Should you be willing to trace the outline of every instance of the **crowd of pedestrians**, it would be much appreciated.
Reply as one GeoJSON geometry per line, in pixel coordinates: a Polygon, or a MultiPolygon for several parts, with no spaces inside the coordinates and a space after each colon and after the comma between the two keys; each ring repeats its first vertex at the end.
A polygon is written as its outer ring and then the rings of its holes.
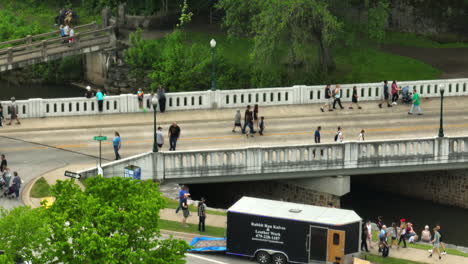
{"type": "Polygon", "coordinates": [[[55,18],[55,26],[59,26],[60,34],[63,40],[63,43],[68,44],[69,48],[75,41],[75,30],[73,26],[71,25],[79,23],[78,22],[78,17],[77,12],[70,8],[69,9],[61,8],[58,15],[55,18]]]}
{"type": "Polygon", "coordinates": [[[383,222],[383,218],[379,216],[376,223],[378,230],[378,241],[375,246],[372,240],[373,233],[372,224],[370,220],[363,224],[361,234],[361,251],[369,252],[369,248],[373,249],[376,245],[379,252],[381,252],[384,257],[388,256],[390,248],[400,249],[401,244],[403,248],[407,248],[407,243],[414,243],[419,242],[431,244],[433,248],[429,251],[431,257],[436,253],[440,260],[446,253],[446,249],[442,238],[440,224],[438,224],[433,228],[433,232],[432,234],[428,225],[425,226],[421,233],[420,238],[415,231],[412,223],[403,218],[399,220],[399,225],[395,222],[391,223],[391,226],[387,227],[383,222]]]}
{"type": "Polygon", "coordinates": [[[1,160],[0,165],[0,172],[1,176],[0,179],[0,183],[1,197],[12,198],[19,199],[21,186],[23,182],[18,173],[15,170],[12,174],[8,164],[5,154],[1,154],[0,157],[1,160]]]}
{"type": "MultiPolygon", "coordinates": [[[[178,196],[179,200],[179,204],[175,211],[176,215],[181,209],[182,211],[182,218],[181,222],[182,226],[187,227],[189,227],[187,223],[187,219],[190,215],[188,200],[190,196],[190,194],[187,186],[186,185],[182,185],[178,196]]],[[[201,232],[205,232],[205,221],[207,216],[206,213],[206,209],[205,198],[202,197],[198,203],[197,206],[197,215],[199,219],[198,227],[198,231],[201,232]]]]}

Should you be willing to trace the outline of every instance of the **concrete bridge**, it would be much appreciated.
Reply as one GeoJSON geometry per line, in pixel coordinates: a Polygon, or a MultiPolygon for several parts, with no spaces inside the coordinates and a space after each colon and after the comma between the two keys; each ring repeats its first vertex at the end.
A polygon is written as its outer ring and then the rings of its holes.
{"type": "Polygon", "coordinates": [[[110,26],[99,28],[96,23],[93,23],[75,27],[75,43],[70,47],[63,43],[63,39],[60,35],[60,31],[55,31],[32,36],[30,35],[24,38],[9,41],[1,42],[0,47],[11,46],[0,50],[0,72],[35,64],[58,59],[69,56],[105,51],[116,48],[116,37],[114,31],[114,27],[110,26]]]}
{"type": "MultiPolygon", "coordinates": [[[[102,168],[105,177],[122,177],[126,166],[135,165],[142,169],[142,179],[149,180],[171,181],[179,183],[202,183],[271,180],[289,180],[313,190],[341,196],[349,192],[350,188],[349,176],[355,175],[435,170],[459,169],[468,167],[468,137],[451,137],[449,138],[432,138],[355,142],[268,147],[255,147],[231,149],[219,149],[195,151],[162,152],[156,153],[150,152],[106,164],[102,168]]],[[[79,172],[85,177],[91,177],[98,174],[97,167],[79,172]]]]}
{"type": "MultiPolygon", "coordinates": [[[[247,105],[259,104],[265,106],[295,105],[325,103],[324,92],[324,85],[307,86],[303,85],[296,85],[291,87],[226,90],[171,93],[166,94],[167,100],[167,111],[220,109],[231,108],[243,108],[247,105]]],[[[35,118],[68,116],[99,115],[96,99],[78,98],[44,99],[39,98],[17,101],[20,109],[19,118],[35,118]]],[[[400,87],[408,86],[412,88],[417,88],[422,98],[429,98],[440,97],[440,87],[445,86],[445,96],[468,96],[468,79],[447,79],[443,80],[409,81],[399,82],[400,87]]],[[[136,94],[122,94],[115,96],[106,96],[103,114],[140,113],[136,94]]],[[[352,87],[357,86],[361,102],[380,100],[382,96],[383,83],[361,83],[357,84],[342,84],[342,102],[351,102],[352,87]]],[[[149,100],[149,94],[146,93],[146,108],[151,108],[149,100]]],[[[108,33],[103,39],[107,46],[110,37],[108,33]]],[[[92,47],[75,51],[77,52],[92,51],[92,47]]],[[[110,32],[112,28],[99,30],[99,32],[110,32]]],[[[5,101],[0,103],[6,108],[9,102],[5,101]]],[[[69,47],[61,47],[64,49],[69,47]]]]}

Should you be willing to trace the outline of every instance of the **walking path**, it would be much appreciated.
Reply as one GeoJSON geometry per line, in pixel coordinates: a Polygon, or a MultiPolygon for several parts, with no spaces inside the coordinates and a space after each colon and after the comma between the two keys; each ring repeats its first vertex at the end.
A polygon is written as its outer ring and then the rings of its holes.
{"type": "MultiPolygon", "coordinates": [[[[412,248],[401,248],[399,249],[391,249],[390,252],[389,257],[408,260],[413,261],[424,263],[435,263],[458,264],[468,264],[468,258],[460,256],[450,255],[444,255],[440,261],[437,256],[433,256],[432,258],[428,258],[429,254],[427,250],[424,250],[412,248]]],[[[374,249],[369,250],[374,254],[379,255],[375,246],[374,249]]]]}

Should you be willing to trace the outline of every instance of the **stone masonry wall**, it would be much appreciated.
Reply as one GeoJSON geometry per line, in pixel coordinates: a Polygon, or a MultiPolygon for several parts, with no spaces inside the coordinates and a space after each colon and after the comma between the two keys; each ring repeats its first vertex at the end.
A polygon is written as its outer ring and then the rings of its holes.
{"type": "Polygon", "coordinates": [[[352,183],[366,186],[379,191],[382,191],[425,200],[429,200],[441,204],[464,208],[468,209],[468,170],[452,170],[448,171],[437,171],[413,173],[392,174],[378,175],[352,176],[352,183]]]}
{"type": "Polygon", "coordinates": [[[307,189],[295,185],[277,181],[256,181],[252,182],[236,182],[230,183],[208,184],[190,185],[189,187],[193,197],[194,198],[198,199],[197,196],[203,196],[210,200],[210,206],[215,206],[213,205],[214,200],[221,201],[227,201],[227,204],[218,204],[214,207],[228,207],[243,196],[251,196],[261,198],[308,204],[322,206],[327,206],[332,205],[335,207],[340,207],[340,197],[330,194],[307,189]]]}

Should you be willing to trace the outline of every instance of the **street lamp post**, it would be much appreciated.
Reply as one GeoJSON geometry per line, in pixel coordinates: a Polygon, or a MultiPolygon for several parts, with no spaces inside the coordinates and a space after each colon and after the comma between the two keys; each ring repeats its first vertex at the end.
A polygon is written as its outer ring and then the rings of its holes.
{"type": "Polygon", "coordinates": [[[443,123],[443,106],[444,92],[445,90],[443,85],[441,85],[440,90],[441,99],[440,110],[440,125],[438,137],[442,138],[443,136],[444,138],[443,123]]]}
{"type": "Polygon", "coordinates": [[[216,81],[215,64],[215,52],[216,42],[213,38],[210,42],[211,49],[212,55],[212,71],[211,90],[214,91],[216,90],[216,81]]]}
{"type": "Polygon", "coordinates": [[[158,104],[158,100],[155,95],[153,97],[151,101],[151,102],[153,106],[154,120],[154,137],[153,148],[153,152],[158,152],[157,137],[157,130],[156,119],[156,115],[157,109],[156,111],[158,104]]]}

